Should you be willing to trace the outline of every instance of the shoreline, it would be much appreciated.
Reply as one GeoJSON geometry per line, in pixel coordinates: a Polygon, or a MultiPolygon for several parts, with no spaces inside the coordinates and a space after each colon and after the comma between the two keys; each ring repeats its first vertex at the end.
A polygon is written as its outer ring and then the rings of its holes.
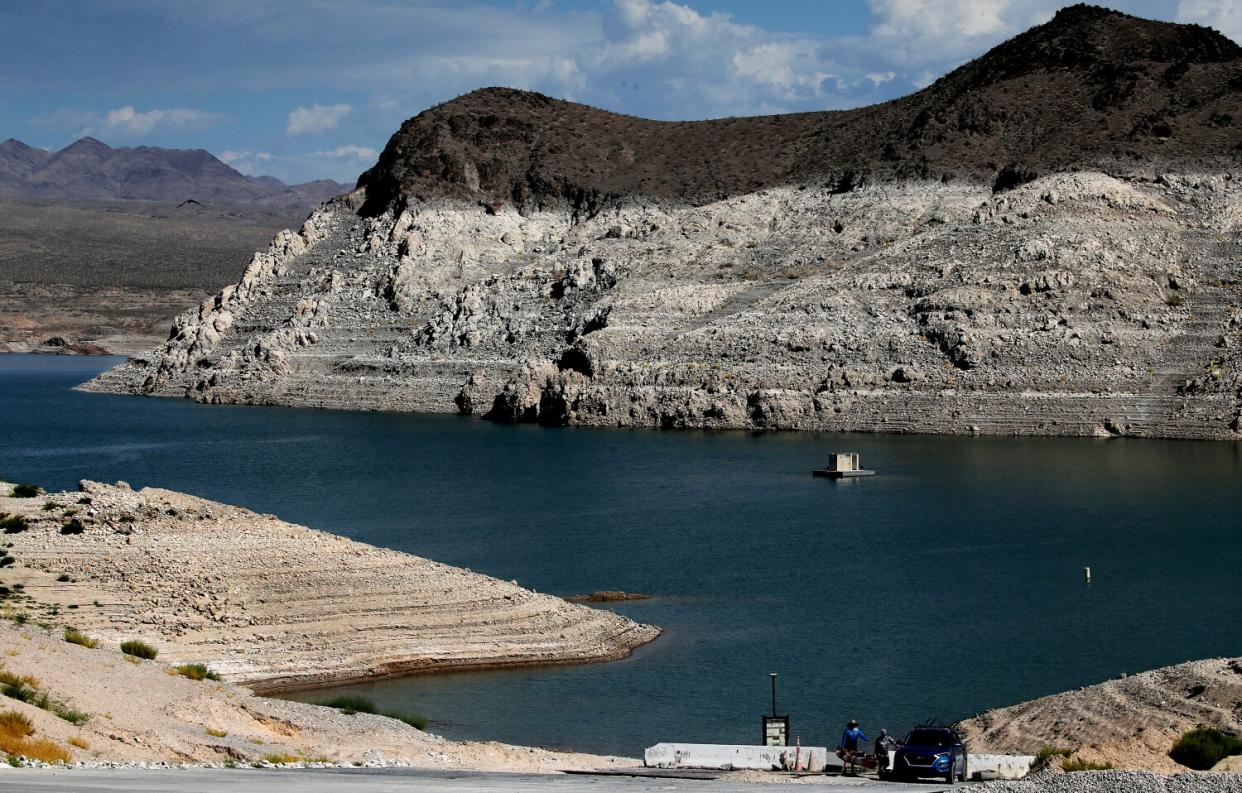
{"type": "MultiPolygon", "coordinates": [[[[5,535],[15,561],[4,580],[22,585],[32,602],[19,607],[33,619],[67,620],[111,644],[138,637],[179,662],[206,663],[226,680],[262,693],[319,689],[419,674],[609,662],[622,659],[659,636],[661,631],[607,610],[576,604],[474,572],[297,525],[239,508],[171,491],[83,482],[78,493],[50,493],[31,498],[0,497],[0,512],[18,516],[26,528],[5,535]]],[[[9,598],[4,608],[11,614],[18,606],[9,598]]]]}
{"type": "Polygon", "coordinates": [[[314,683],[271,683],[267,680],[260,683],[237,683],[260,696],[279,698],[284,694],[324,691],[360,684],[406,678],[423,677],[460,673],[551,668],[615,663],[632,657],[635,652],[658,641],[663,634],[659,635],[614,656],[585,659],[567,659],[528,662],[482,662],[475,664],[462,664],[449,667],[416,666],[394,671],[358,677],[338,677],[314,683]]]}

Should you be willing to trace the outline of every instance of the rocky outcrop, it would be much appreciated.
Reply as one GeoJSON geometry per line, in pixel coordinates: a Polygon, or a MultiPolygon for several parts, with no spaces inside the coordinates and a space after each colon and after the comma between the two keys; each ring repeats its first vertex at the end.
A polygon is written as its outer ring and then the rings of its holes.
{"type": "Polygon", "coordinates": [[[1182,733],[1207,725],[1235,734],[1242,729],[1242,658],[1195,661],[1146,672],[988,712],[962,722],[959,727],[972,752],[1035,753],[1047,746],[1075,752],[1083,759],[1128,768],[1173,772],[1186,770],[1167,755],[1182,733]]]}
{"type": "Polygon", "coordinates": [[[1235,438],[1242,409],[1242,278],[1238,277],[1240,182],[1231,174],[1167,174],[1147,180],[1081,172],[1042,177],[997,195],[981,184],[910,181],[837,192],[829,188],[778,188],[697,207],[634,200],[577,221],[568,210],[529,213],[441,202],[408,203],[374,218],[361,218],[346,204],[329,205],[311,220],[323,239],[313,244],[280,242],[251,265],[241,282],[179,320],[169,344],[103,375],[87,388],[238,402],[388,410],[459,411],[498,420],[582,425],[1235,438]]]}
{"type": "Polygon", "coordinates": [[[16,563],[5,582],[24,584],[26,594],[45,604],[73,605],[74,625],[112,643],[139,637],[158,647],[162,660],[205,663],[229,681],[268,691],[424,672],[615,660],[659,635],[659,630],[604,610],[580,606],[480,574],[287,523],[272,517],[170,491],[82,482],[80,493],[60,493],[37,499],[0,498],[0,512],[24,515],[23,528],[5,535],[16,563]]]}
{"type": "Polygon", "coordinates": [[[98,378],[86,388],[240,402],[366,409],[465,412],[500,421],[582,425],[1221,438],[1242,438],[1242,369],[1238,356],[1242,300],[1242,202],[1232,122],[1242,88],[1242,48],[1212,30],[1143,20],[1078,5],[905,99],[855,111],[678,124],[649,122],[510,90],[483,90],[427,111],[403,125],[355,192],[312,218],[321,242],[281,253],[177,325],[169,344],[98,378]]]}

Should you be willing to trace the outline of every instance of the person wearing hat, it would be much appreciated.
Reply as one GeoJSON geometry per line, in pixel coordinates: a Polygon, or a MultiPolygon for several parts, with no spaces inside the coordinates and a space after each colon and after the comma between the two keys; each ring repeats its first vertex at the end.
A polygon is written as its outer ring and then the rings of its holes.
{"type": "Polygon", "coordinates": [[[860,743],[870,740],[862,731],[857,720],[851,719],[847,724],[846,728],[842,734],[838,749],[853,753],[858,751],[860,743]]]}
{"type": "Polygon", "coordinates": [[[836,753],[849,767],[853,765],[853,757],[858,753],[860,743],[869,740],[861,729],[857,720],[851,719],[847,724],[846,728],[842,734],[836,753]]]}

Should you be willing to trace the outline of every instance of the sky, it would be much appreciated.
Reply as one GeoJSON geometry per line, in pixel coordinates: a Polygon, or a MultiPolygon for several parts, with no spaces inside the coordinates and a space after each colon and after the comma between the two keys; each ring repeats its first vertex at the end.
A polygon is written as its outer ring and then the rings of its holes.
{"type": "MultiPolygon", "coordinates": [[[[270,174],[291,183],[323,177],[351,183],[371,163],[403,119],[476,88],[499,85],[533,90],[619,112],[669,120],[855,107],[908,94],[1005,39],[1048,19],[1065,3],[1054,0],[357,0],[0,0],[0,134],[53,150],[87,134],[114,146],[150,145],[206,149],[246,174],[270,174]]],[[[1150,18],[1209,25],[1242,42],[1242,0],[1111,0],[1109,7],[1150,18]]]]}

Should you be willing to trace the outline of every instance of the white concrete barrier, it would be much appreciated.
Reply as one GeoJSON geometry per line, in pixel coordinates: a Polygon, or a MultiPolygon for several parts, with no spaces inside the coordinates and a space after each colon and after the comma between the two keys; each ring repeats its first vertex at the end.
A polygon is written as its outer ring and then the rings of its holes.
{"type": "Polygon", "coordinates": [[[823,771],[828,760],[828,750],[824,747],[786,747],[669,743],[661,743],[645,749],[644,762],[646,767],[669,768],[737,769],[805,771],[816,772],[823,771]]]}
{"type": "Polygon", "coordinates": [[[1035,756],[1027,755],[968,754],[968,770],[972,778],[983,779],[1020,779],[1027,776],[1035,760],[1035,756]]]}

